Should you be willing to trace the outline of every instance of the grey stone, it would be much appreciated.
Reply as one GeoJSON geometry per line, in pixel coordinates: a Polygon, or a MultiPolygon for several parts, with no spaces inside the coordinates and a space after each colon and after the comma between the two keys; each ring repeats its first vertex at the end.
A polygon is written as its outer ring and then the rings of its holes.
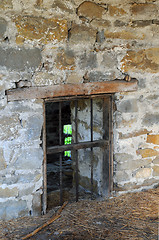
{"type": "Polygon", "coordinates": [[[157,157],[153,160],[153,164],[158,164],[159,166],[159,157],[157,157]]]}
{"type": "Polygon", "coordinates": [[[130,100],[126,100],[122,101],[118,106],[117,104],[117,109],[118,111],[128,113],[133,112],[137,112],[138,110],[137,104],[137,100],[136,99],[132,99],[130,100]]]}
{"type": "Polygon", "coordinates": [[[20,200],[18,201],[9,201],[1,203],[0,204],[0,219],[5,220],[9,220],[15,218],[29,215],[29,212],[27,208],[27,204],[26,201],[20,200]]]}
{"type": "Polygon", "coordinates": [[[35,140],[40,138],[41,134],[42,127],[43,123],[43,119],[42,115],[35,115],[33,116],[28,118],[27,125],[26,139],[31,140],[35,140]]]}
{"type": "Polygon", "coordinates": [[[93,68],[97,67],[97,61],[96,54],[92,52],[87,55],[86,53],[81,56],[80,59],[80,63],[79,61],[80,68],[84,69],[85,68],[93,69],[93,68]]]}
{"type": "MultiPolygon", "coordinates": [[[[25,100],[25,102],[19,101],[21,102],[17,101],[12,102],[8,103],[10,104],[10,111],[15,113],[15,112],[19,113],[26,112],[30,112],[34,111],[32,103],[30,105],[29,103],[27,104],[25,100]]],[[[42,110],[42,105],[41,107],[40,104],[38,109],[36,105],[36,113],[39,112],[43,111],[42,110]]]]}
{"type": "Polygon", "coordinates": [[[147,166],[151,163],[151,159],[144,159],[146,160],[140,159],[136,159],[138,160],[130,160],[122,162],[120,162],[117,164],[117,168],[115,168],[119,171],[126,170],[131,170],[129,169],[133,170],[137,169],[141,167],[147,166]]]}
{"type": "Polygon", "coordinates": [[[118,20],[117,19],[114,23],[115,28],[116,27],[121,27],[129,25],[128,24],[128,23],[118,20]]]}
{"type": "Polygon", "coordinates": [[[159,97],[159,95],[155,94],[149,96],[145,99],[152,101],[153,100],[157,100],[159,97]]]}
{"type": "Polygon", "coordinates": [[[14,138],[14,139],[18,137],[19,136],[18,127],[20,126],[19,123],[19,118],[18,114],[14,114],[11,116],[2,116],[0,119],[0,132],[1,132],[0,136],[0,140],[9,140],[14,138]]]}
{"type": "Polygon", "coordinates": [[[130,180],[131,176],[130,174],[129,174],[125,171],[116,171],[114,175],[115,178],[115,182],[127,181],[130,180]]]}
{"type": "Polygon", "coordinates": [[[83,43],[94,44],[96,40],[96,30],[95,30],[84,25],[79,25],[73,24],[71,30],[69,32],[69,42],[73,44],[83,43]]]}
{"type": "Polygon", "coordinates": [[[114,56],[111,52],[107,52],[103,54],[103,60],[101,64],[103,64],[101,65],[107,68],[113,69],[114,67],[114,69],[117,68],[117,60],[116,56],[114,56]]]}
{"type": "Polygon", "coordinates": [[[98,82],[96,81],[100,82],[112,80],[113,76],[113,71],[112,73],[96,71],[94,72],[90,72],[88,75],[88,79],[86,79],[90,82],[98,82]]]}
{"type": "Polygon", "coordinates": [[[41,214],[41,194],[37,193],[33,195],[32,205],[33,215],[34,216],[40,216],[41,214]]]}
{"type": "Polygon", "coordinates": [[[0,9],[5,9],[3,10],[8,9],[12,9],[13,7],[12,0],[1,0],[0,3],[0,9]]]}
{"type": "Polygon", "coordinates": [[[4,20],[6,19],[0,18],[0,38],[1,40],[4,36],[5,30],[6,32],[7,22],[4,20]]]}
{"type": "Polygon", "coordinates": [[[141,90],[142,89],[146,87],[145,79],[138,79],[138,86],[141,90]]]}
{"type": "Polygon", "coordinates": [[[13,175],[10,177],[6,176],[2,175],[4,176],[0,176],[0,184],[5,184],[9,185],[14,184],[18,182],[18,176],[13,175]]]}
{"type": "Polygon", "coordinates": [[[28,174],[18,175],[18,183],[26,183],[33,182],[35,178],[36,175],[31,173],[28,174]]]}
{"type": "Polygon", "coordinates": [[[71,14],[72,12],[73,14],[73,10],[69,8],[68,9],[69,4],[67,4],[66,0],[65,2],[57,0],[55,0],[53,4],[52,3],[52,8],[55,8],[53,9],[58,8],[63,12],[67,12],[71,14]]]}
{"type": "Polygon", "coordinates": [[[144,27],[148,26],[152,24],[152,20],[135,20],[137,21],[132,21],[132,22],[131,26],[134,27],[144,27]]]}
{"type": "Polygon", "coordinates": [[[104,30],[100,30],[102,31],[97,32],[96,41],[99,43],[103,43],[105,40],[104,30]]]}
{"type": "Polygon", "coordinates": [[[41,54],[39,49],[38,48],[30,49],[20,48],[16,49],[12,48],[5,49],[1,47],[0,48],[0,65],[13,70],[24,70],[28,68],[34,69],[38,67],[41,62],[41,54]]]}
{"type": "Polygon", "coordinates": [[[159,20],[157,19],[153,19],[155,20],[152,20],[153,25],[154,24],[159,25],[159,20]]]}
{"type": "Polygon", "coordinates": [[[147,113],[144,117],[142,123],[144,125],[148,126],[152,126],[154,124],[159,124],[159,114],[157,113],[153,114],[147,113]]]}
{"type": "Polygon", "coordinates": [[[23,189],[22,189],[19,191],[19,195],[18,195],[20,198],[27,195],[31,195],[33,191],[34,187],[35,186],[30,186],[32,187],[27,187],[23,189]]]}
{"type": "Polygon", "coordinates": [[[134,158],[133,155],[125,153],[118,153],[114,154],[114,161],[119,162],[125,162],[131,160],[135,159],[134,158]]]}
{"type": "Polygon", "coordinates": [[[16,197],[18,196],[18,189],[16,187],[12,188],[11,189],[7,187],[8,188],[0,188],[0,198],[3,198],[16,197]]]}
{"type": "Polygon", "coordinates": [[[16,162],[14,163],[14,167],[17,169],[37,169],[41,168],[43,159],[43,153],[41,148],[31,148],[27,149],[22,149],[17,158],[16,162]]]}
{"type": "Polygon", "coordinates": [[[4,149],[0,148],[0,170],[5,169],[6,168],[6,164],[3,154],[3,150],[4,149]]]}

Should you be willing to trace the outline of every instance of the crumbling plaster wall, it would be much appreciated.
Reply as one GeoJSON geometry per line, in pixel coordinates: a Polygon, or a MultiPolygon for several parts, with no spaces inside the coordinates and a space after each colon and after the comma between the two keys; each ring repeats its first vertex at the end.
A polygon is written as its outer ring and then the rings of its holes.
{"type": "Polygon", "coordinates": [[[7,102],[5,90],[18,87],[31,86],[39,86],[68,83],[78,83],[90,81],[108,81],[116,78],[123,79],[125,73],[139,80],[139,88],[137,92],[115,94],[115,100],[116,108],[114,114],[114,191],[125,191],[144,188],[155,185],[159,179],[159,95],[158,91],[159,83],[159,19],[159,0],[141,0],[137,1],[129,0],[86,1],[76,0],[28,0],[24,1],[16,0],[5,0],[0,2],[0,133],[0,215],[3,220],[24,215],[40,213],[40,203],[42,191],[42,169],[43,153],[40,139],[43,120],[43,112],[42,101],[30,100],[15,102],[7,102]]]}

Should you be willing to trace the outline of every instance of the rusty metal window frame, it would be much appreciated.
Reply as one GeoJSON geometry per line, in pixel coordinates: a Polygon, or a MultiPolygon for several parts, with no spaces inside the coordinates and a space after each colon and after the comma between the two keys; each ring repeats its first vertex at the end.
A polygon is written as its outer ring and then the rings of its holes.
{"type": "Polygon", "coordinates": [[[63,202],[63,197],[62,168],[62,156],[64,151],[71,150],[75,150],[75,177],[76,199],[77,202],[79,198],[79,179],[78,172],[79,168],[78,163],[79,165],[78,158],[78,150],[81,149],[91,148],[91,195],[93,199],[93,147],[100,147],[104,149],[109,148],[109,159],[106,159],[106,155],[103,151],[103,161],[104,167],[103,171],[107,170],[108,176],[106,180],[105,178],[106,185],[104,186],[108,188],[107,196],[112,191],[113,185],[113,180],[112,182],[113,174],[113,118],[112,120],[113,114],[113,95],[107,94],[102,94],[104,95],[99,95],[71,97],[65,97],[49,99],[45,99],[43,104],[44,108],[44,120],[43,139],[44,161],[44,181],[43,186],[44,190],[43,197],[43,213],[46,214],[47,202],[47,165],[46,167],[47,161],[47,154],[60,153],[60,206],[63,202]],[[45,105],[49,102],[59,102],[59,145],[50,147],[46,147],[46,110],[45,105]],[[61,117],[62,103],[68,101],[75,101],[75,142],[71,144],[66,145],[62,145],[62,122],[61,117]],[[90,99],[90,129],[91,137],[90,141],[78,142],[78,99],[90,99]],[[95,99],[99,98],[103,99],[103,140],[93,140],[93,101],[94,97],[95,99]],[[107,127],[105,123],[106,111],[106,107],[109,103],[109,140],[106,140],[106,129],[107,127]]]}

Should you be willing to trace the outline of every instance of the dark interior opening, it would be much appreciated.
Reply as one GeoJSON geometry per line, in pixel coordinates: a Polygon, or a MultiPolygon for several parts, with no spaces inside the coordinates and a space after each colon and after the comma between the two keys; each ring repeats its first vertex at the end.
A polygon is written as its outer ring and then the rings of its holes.
{"type": "MultiPolygon", "coordinates": [[[[52,207],[55,205],[59,205],[59,201],[60,177],[60,153],[54,153],[52,154],[47,154],[47,184],[48,204],[48,208],[52,207]]],[[[47,147],[49,147],[59,145],[59,102],[49,102],[47,103],[46,104],[46,143],[47,147]]],[[[63,192],[65,193],[69,191],[72,187],[73,173],[72,166],[71,151],[66,151],[62,153],[62,176],[63,192]]],[[[66,101],[67,102],[63,102],[61,110],[62,136],[61,134],[62,140],[62,145],[68,144],[69,141],[71,144],[72,135],[69,130],[70,130],[71,126],[71,117],[70,102],[66,101]]]]}
{"type": "Polygon", "coordinates": [[[58,102],[50,101],[45,102],[46,131],[46,168],[45,187],[47,184],[47,192],[45,195],[47,198],[47,210],[60,205],[67,200],[72,201],[77,201],[80,199],[94,199],[98,197],[108,196],[112,188],[112,135],[112,99],[109,95],[103,97],[94,99],[90,98],[62,100],[58,102]]]}

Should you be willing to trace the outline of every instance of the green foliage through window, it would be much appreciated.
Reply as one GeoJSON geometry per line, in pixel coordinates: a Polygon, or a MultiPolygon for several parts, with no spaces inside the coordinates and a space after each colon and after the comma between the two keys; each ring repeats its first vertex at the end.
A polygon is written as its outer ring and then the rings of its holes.
{"type": "MultiPolygon", "coordinates": [[[[64,139],[64,145],[71,144],[72,140],[72,126],[70,125],[64,125],[63,128],[63,132],[66,136],[64,139]]],[[[64,156],[71,157],[71,151],[65,151],[64,154],[64,156]]]]}

